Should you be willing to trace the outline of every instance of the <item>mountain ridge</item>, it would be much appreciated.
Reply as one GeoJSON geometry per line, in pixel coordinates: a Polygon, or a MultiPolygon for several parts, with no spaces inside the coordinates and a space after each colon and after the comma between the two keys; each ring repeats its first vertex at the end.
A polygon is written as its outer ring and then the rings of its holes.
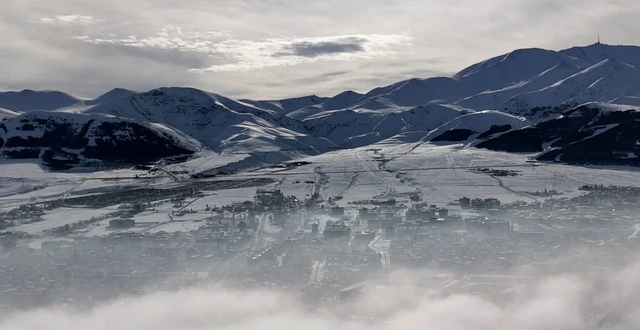
{"type": "MultiPolygon", "coordinates": [[[[116,88],[94,99],[81,99],[62,92],[48,91],[38,92],[29,90],[0,93],[0,106],[4,120],[23,118],[33,111],[48,111],[49,115],[39,112],[37,116],[46,117],[55,122],[55,114],[75,114],[78,121],[84,115],[105,115],[125,121],[132,121],[143,127],[159,125],[172,131],[175,137],[187,137],[218,154],[233,153],[246,154],[258,163],[267,164],[342,148],[352,148],[370,145],[398,136],[414,136],[431,143],[462,143],[470,147],[504,145],[501,139],[533,130],[539,133],[567,121],[566,112],[583,107],[600,108],[605,117],[613,109],[640,106],[640,47],[596,44],[557,51],[534,48],[519,49],[470,65],[450,77],[414,78],[375,88],[363,94],[348,90],[330,97],[311,95],[279,100],[239,100],[189,87],[162,87],[143,92],[116,88]]],[[[597,131],[604,137],[616,134],[597,131]]],[[[599,129],[589,127],[582,130],[593,131],[599,129]]],[[[619,128],[608,126],[612,133],[619,128]]],[[[557,148],[570,148],[566,145],[557,148]]]]}

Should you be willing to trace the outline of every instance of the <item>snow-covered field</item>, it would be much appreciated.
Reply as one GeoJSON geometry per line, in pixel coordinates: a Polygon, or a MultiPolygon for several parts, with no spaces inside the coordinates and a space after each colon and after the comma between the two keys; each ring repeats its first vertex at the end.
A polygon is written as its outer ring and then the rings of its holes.
{"type": "Polygon", "coordinates": [[[2,160],[0,167],[0,208],[9,208],[18,206],[25,203],[46,201],[75,196],[85,195],[102,192],[107,189],[146,185],[163,186],[173,181],[164,174],[151,175],[146,172],[126,169],[85,173],[71,173],[51,172],[42,167],[39,161],[23,160],[2,160]],[[140,179],[135,179],[136,174],[140,179]]]}
{"type": "MultiPolygon", "coordinates": [[[[585,184],[640,186],[640,171],[633,168],[604,168],[571,166],[552,163],[527,163],[530,155],[501,153],[458,145],[440,146],[430,143],[394,143],[388,141],[371,146],[348,150],[340,150],[302,159],[309,164],[287,169],[264,169],[225,176],[223,180],[270,177],[276,182],[262,188],[274,188],[303,199],[316,192],[325,199],[341,196],[337,203],[344,205],[358,200],[394,198],[407,201],[411,194],[419,194],[423,201],[444,206],[462,197],[494,197],[506,202],[519,200],[529,202],[543,198],[526,194],[537,191],[554,190],[567,197],[579,194],[578,188],[585,184]],[[516,176],[492,176],[474,171],[474,167],[516,171],[516,176]]],[[[136,181],[94,181],[86,178],[123,177],[141,173],[133,171],[116,171],[79,174],[47,173],[34,164],[0,163],[0,204],[4,210],[35,201],[71,197],[84,193],[96,194],[115,187],[137,185],[136,181]]],[[[183,207],[192,212],[179,216],[174,215],[181,209],[168,200],[160,200],[151,208],[133,217],[139,225],[130,230],[138,232],[183,231],[196,229],[209,214],[205,208],[251,200],[257,188],[236,188],[232,185],[229,189],[203,192],[203,197],[188,199],[183,207]]],[[[118,205],[102,209],[76,209],[60,208],[48,211],[42,222],[20,225],[11,229],[38,235],[49,229],[107,214],[116,210],[118,205]]],[[[78,234],[84,236],[102,236],[111,233],[107,218],[79,230],[78,234]]],[[[202,169],[208,161],[200,160],[172,166],[177,170],[190,170],[194,166],[202,169]]],[[[189,185],[189,179],[183,178],[170,186],[189,185]]],[[[169,180],[164,184],[159,177],[154,185],[167,188],[169,180]]],[[[217,166],[221,160],[212,160],[217,166]]]]}
{"type": "Polygon", "coordinates": [[[376,198],[407,198],[409,194],[419,193],[427,201],[436,204],[446,204],[461,197],[496,197],[506,202],[518,200],[532,201],[534,197],[526,196],[527,192],[555,190],[561,193],[575,193],[579,187],[585,184],[624,185],[640,185],[640,172],[632,168],[603,169],[544,163],[528,163],[528,154],[508,154],[460,146],[442,146],[418,144],[396,146],[380,144],[358,149],[334,152],[304,159],[312,164],[274,173],[271,169],[238,175],[240,177],[265,175],[280,181],[271,186],[301,197],[317,191],[324,197],[343,196],[341,203],[357,200],[376,198]],[[493,177],[487,174],[473,172],[472,168],[490,168],[517,171],[518,176],[493,177]]]}
{"type": "Polygon", "coordinates": [[[57,208],[59,209],[49,210],[42,218],[44,221],[26,224],[15,227],[15,229],[32,235],[38,235],[48,230],[67,225],[71,225],[80,221],[90,220],[93,217],[99,217],[105,215],[114,211],[113,208],[107,208],[94,210],[70,208],[57,208]]]}

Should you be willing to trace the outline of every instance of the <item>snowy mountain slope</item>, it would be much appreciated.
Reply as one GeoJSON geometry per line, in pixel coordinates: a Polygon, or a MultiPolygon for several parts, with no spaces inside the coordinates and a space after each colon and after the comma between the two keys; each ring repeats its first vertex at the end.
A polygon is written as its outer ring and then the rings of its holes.
{"type": "Polygon", "coordinates": [[[589,63],[591,66],[600,62],[606,59],[616,60],[630,64],[637,67],[640,67],[640,47],[633,45],[610,45],[598,43],[586,46],[574,47],[559,51],[559,53],[567,55],[589,63]]]}
{"type": "Polygon", "coordinates": [[[540,160],[568,162],[579,164],[617,165],[640,165],[640,146],[638,142],[640,138],[640,111],[629,108],[600,107],[592,103],[574,108],[564,112],[559,118],[539,123],[531,126],[505,133],[495,138],[479,143],[477,147],[498,151],[538,153],[536,158],[540,160]]]}
{"type": "Polygon", "coordinates": [[[458,117],[440,126],[431,132],[426,136],[425,140],[435,142],[471,142],[478,138],[485,138],[495,134],[498,134],[513,130],[517,130],[527,126],[532,125],[530,121],[523,117],[518,117],[501,112],[488,110],[466,114],[458,117]]]}
{"type": "MultiPolygon", "coordinates": [[[[378,99],[388,100],[390,104],[403,107],[414,107],[434,102],[451,103],[451,102],[464,97],[468,95],[464,85],[455,79],[444,77],[421,79],[416,78],[403,81],[384,87],[374,89],[360,98],[363,100],[360,104],[367,104],[369,100],[378,99]]],[[[356,105],[351,108],[357,108],[360,106],[356,105]]],[[[384,104],[384,102],[378,101],[378,103],[384,104]]]]}
{"type": "Polygon", "coordinates": [[[340,146],[347,146],[352,147],[364,145],[379,141],[385,138],[393,135],[404,127],[404,122],[396,117],[391,117],[382,113],[366,112],[360,112],[352,110],[333,110],[319,113],[304,120],[304,124],[308,127],[311,135],[325,138],[340,146]]]}
{"type": "Polygon", "coordinates": [[[121,117],[169,125],[200,141],[213,150],[220,152],[228,148],[241,149],[240,146],[253,150],[266,148],[270,151],[281,149],[326,149],[330,144],[326,140],[308,137],[305,125],[300,122],[272,111],[257,108],[217,95],[190,88],[161,88],[144,93],[140,93],[88,108],[84,113],[104,113],[121,117]],[[254,149],[250,141],[258,143],[254,149]]]}
{"type": "Polygon", "coordinates": [[[248,104],[257,108],[273,111],[277,113],[282,115],[286,115],[290,113],[299,109],[320,104],[328,100],[330,98],[315,96],[317,95],[312,95],[295,98],[285,99],[281,100],[277,100],[257,101],[244,99],[239,101],[248,104]]]}
{"type": "Polygon", "coordinates": [[[575,106],[587,102],[595,101],[607,103],[615,100],[619,101],[632,96],[640,96],[640,69],[629,64],[615,60],[607,59],[538,91],[525,93],[514,96],[508,103],[507,108],[513,112],[525,110],[537,107],[570,106],[575,106]]]}
{"type": "Polygon", "coordinates": [[[423,79],[410,79],[387,86],[374,89],[363,96],[361,104],[353,107],[371,109],[368,103],[374,100],[383,106],[373,107],[379,109],[388,108],[390,103],[397,106],[418,106],[430,103],[457,103],[476,110],[499,109],[513,96],[523,92],[532,91],[546,87],[581,70],[590,66],[589,62],[553,51],[533,48],[534,49],[521,49],[480,62],[462,70],[450,78],[442,77],[423,79]]]}
{"type": "Polygon", "coordinates": [[[0,119],[13,117],[18,115],[22,113],[18,112],[2,108],[0,108],[0,119]]]}
{"type": "Polygon", "coordinates": [[[94,99],[84,101],[84,104],[89,105],[94,105],[112,101],[120,98],[127,97],[134,95],[137,92],[129,90],[120,88],[114,88],[108,92],[94,99]]]}
{"type": "Polygon", "coordinates": [[[468,112],[462,108],[452,105],[445,105],[433,104],[418,107],[407,110],[394,112],[382,112],[355,110],[343,110],[325,111],[311,116],[304,120],[312,135],[324,137],[340,146],[349,148],[358,147],[378,142],[406,131],[417,131],[425,134],[450,120],[468,112]]]}
{"type": "MultiPolygon", "coordinates": [[[[153,123],[195,139],[219,155],[246,155],[239,158],[247,164],[269,164],[339,148],[353,148],[379,143],[411,143],[452,144],[463,142],[469,146],[490,145],[504,136],[518,136],[541,131],[543,121],[581,123],[581,125],[562,124],[564,134],[573,134],[585,138],[581,144],[614,134],[626,125],[602,124],[595,128],[584,128],[580,118],[563,115],[563,111],[582,104],[600,108],[603,114],[640,106],[640,47],[596,44],[557,51],[533,48],[515,50],[467,67],[451,77],[413,78],[374,89],[364,94],[346,91],[329,98],[312,95],[281,100],[236,100],[217,94],[190,88],[160,88],[142,93],[121,89],[115,89],[93,100],[80,99],[60,92],[39,92],[27,91],[0,94],[0,108],[7,104],[3,117],[19,116],[21,112],[42,108],[54,113],[107,114],[140,124],[153,123]]],[[[627,118],[607,114],[613,118],[627,118]]]]}
{"type": "MultiPolygon", "coordinates": [[[[566,97],[561,91],[549,101],[529,101],[529,94],[544,91],[548,93],[551,88],[572,77],[581,73],[588,73],[592,83],[601,77],[594,78],[593,67],[606,59],[613,60],[630,65],[620,71],[632,70],[640,60],[640,47],[632,46],[612,46],[597,44],[584,47],[578,47],[558,52],[534,48],[516,50],[467,67],[450,78],[443,77],[423,79],[411,79],[371,90],[362,97],[360,102],[348,108],[356,110],[363,109],[378,111],[387,111],[405,107],[414,107],[431,103],[456,104],[475,110],[505,110],[520,115],[539,106],[555,106],[566,102],[574,105],[590,101],[599,101],[637,104],[637,92],[615,84],[609,88],[612,98],[603,95],[591,96],[591,91],[573,101],[572,91],[566,97]]],[[[570,81],[563,85],[563,90],[580,90],[585,88],[581,81],[570,81]]],[[[596,71],[606,76],[603,70],[596,71]]]]}
{"type": "Polygon", "coordinates": [[[567,66],[580,69],[588,67],[589,63],[576,58],[553,51],[535,48],[528,49],[519,49],[503,55],[498,56],[471,66],[462,70],[452,77],[462,82],[471,92],[485,92],[488,86],[490,90],[503,89],[508,86],[518,86],[521,82],[526,82],[546,71],[557,66],[567,66]]]}
{"type": "Polygon", "coordinates": [[[349,108],[358,102],[362,99],[364,95],[350,90],[338,94],[331,98],[323,102],[321,105],[324,110],[333,110],[349,108]]]}
{"type": "Polygon", "coordinates": [[[2,108],[16,112],[21,112],[37,110],[54,110],[70,106],[81,102],[80,99],[59,91],[35,91],[26,89],[18,92],[14,91],[0,92],[0,108],[2,108]]]}
{"type": "Polygon", "coordinates": [[[580,72],[580,69],[565,63],[552,67],[540,73],[508,86],[500,89],[493,89],[481,92],[457,101],[456,104],[473,109],[494,109],[498,110],[503,109],[508,102],[515,96],[524,93],[534,92],[545,88],[567,77],[580,72]]]}
{"type": "Polygon", "coordinates": [[[44,111],[32,111],[28,113],[5,119],[0,124],[0,152],[3,157],[11,159],[41,159],[45,165],[55,169],[63,169],[89,161],[102,161],[127,164],[145,163],[167,157],[190,155],[203,148],[199,142],[170,127],[155,123],[148,123],[98,114],[89,115],[68,113],[56,113],[44,111]]]}
{"type": "Polygon", "coordinates": [[[364,95],[351,91],[345,91],[331,98],[327,99],[321,103],[312,105],[305,106],[296,110],[289,112],[286,116],[299,120],[303,120],[311,116],[324,111],[343,109],[347,109],[358,102],[362,97],[364,95]]]}
{"type": "Polygon", "coordinates": [[[404,130],[425,131],[430,131],[436,129],[442,125],[460,116],[474,112],[474,111],[456,105],[444,104],[429,104],[427,105],[420,106],[404,111],[390,114],[390,116],[398,116],[406,125],[404,130]]]}

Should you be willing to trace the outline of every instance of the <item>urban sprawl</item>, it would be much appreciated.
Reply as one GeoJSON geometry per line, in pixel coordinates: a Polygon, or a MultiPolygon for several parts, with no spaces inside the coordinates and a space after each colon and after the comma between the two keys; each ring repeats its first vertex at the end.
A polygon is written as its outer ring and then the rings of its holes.
{"type": "Polygon", "coordinates": [[[146,292],[220,283],[241,287],[262,286],[293,292],[309,304],[338,303],[367,289],[373,274],[386,274],[398,269],[430,269],[420,281],[422,285],[448,292],[480,293],[496,301],[525,289],[539,275],[561,271],[566,264],[558,261],[588,251],[595,263],[581,266],[596,276],[606,276],[606,270],[630,262],[640,246],[640,220],[637,215],[640,188],[586,185],[573,198],[563,198],[553,191],[527,193],[529,202],[504,203],[488,196],[465,197],[446,205],[433,205],[416,195],[393,199],[379,199],[345,202],[338,196],[326,200],[314,193],[302,201],[279,190],[257,189],[253,199],[222,206],[208,205],[203,209],[191,209],[188,204],[201,193],[195,191],[172,197],[171,220],[177,222],[191,221],[198,224],[191,229],[172,232],[150,231],[154,224],[137,221],[136,215],[158,206],[151,201],[122,204],[117,211],[101,218],[93,218],[49,230],[46,239],[12,229],[18,218],[36,220],[49,209],[59,207],[53,203],[25,205],[0,214],[4,228],[0,233],[0,311],[64,304],[85,308],[106,301],[146,292]],[[82,230],[108,218],[108,226],[102,236],[84,236],[82,230]],[[30,248],[35,241],[42,241],[39,249],[30,248]],[[190,219],[196,214],[202,216],[197,220],[190,219]]]}

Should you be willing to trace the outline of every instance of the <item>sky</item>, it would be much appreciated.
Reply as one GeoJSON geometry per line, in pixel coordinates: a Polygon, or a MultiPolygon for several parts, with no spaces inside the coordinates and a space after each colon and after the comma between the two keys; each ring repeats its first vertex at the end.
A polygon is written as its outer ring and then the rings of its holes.
{"type": "Polygon", "coordinates": [[[61,90],[80,97],[95,97],[117,87],[143,91],[166,86],[189,86],[235,98],[276,99],[306,95],[331,96],[345,90],[364,92],[405,79],[417,77],[448,76],[476,62],[520,48],[538,47],[557,50],[594,43],[600,33],[603,42],[613,44],[638,44],[640,2],[636,0],[603,1],[599,0],[498,0],[488,1],[466,0],[332,0],[317,1],[263,0],[3,0],[0,9],[0,90],[61,90]]]}

